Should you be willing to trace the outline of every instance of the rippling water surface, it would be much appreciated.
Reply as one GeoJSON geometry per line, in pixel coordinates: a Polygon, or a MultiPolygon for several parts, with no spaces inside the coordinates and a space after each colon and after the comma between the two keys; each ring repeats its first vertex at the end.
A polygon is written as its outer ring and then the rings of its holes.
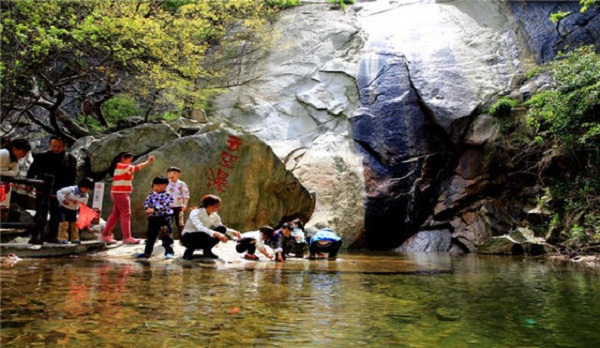
{"type": "Polygon", "coordinates": [[[515,346],[538,347],[596,347],[600,342],[600,271],[500,257],[452,257],[444,255],[344,255],[336,262],[298,260],[281,264],[265,262],[213,267],[196,263],[138,263],[120,260],[113,263],[88,257],[20,261],[15,267],[1,270],[1,347],[45,346],[50,347],[218,347],[222,346],[335,347],[367,346],[372,347],[498,347],[515,346]]]}

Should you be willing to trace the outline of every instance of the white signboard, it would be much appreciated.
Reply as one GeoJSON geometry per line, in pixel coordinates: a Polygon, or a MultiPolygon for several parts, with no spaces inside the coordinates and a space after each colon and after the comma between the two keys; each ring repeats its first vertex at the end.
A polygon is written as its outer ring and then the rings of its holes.
{"type": "Polygon", "coordinates": [[[102,206],[104,194],[104,190],[105,186],[104,182],[98,182],[96,183],[95,183],[93,199],[92,206],[93,209],[98,209],[98,211],[102,211],[102,206]]]}

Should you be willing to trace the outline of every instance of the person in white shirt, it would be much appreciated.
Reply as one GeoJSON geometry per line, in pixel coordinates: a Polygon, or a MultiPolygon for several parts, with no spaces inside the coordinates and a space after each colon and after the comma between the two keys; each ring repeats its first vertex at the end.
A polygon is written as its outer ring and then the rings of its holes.
{"type": "Polygon", "coordinates": [[[187,184],[179,179],[181,173],[181,169],[177,167],[170,167],[167,171],[167,176],[169,180],[169,183],[167,187],[167,191],[173,198],[173,203],[170,205],[173,211],[172,218],[174,220],[176,228],[174,235],[174,239],[178,239],[181,240],[182,231],[185,224],[184,215],[186,208],[187,208],[190,196],[187,184]]]}
{"type": "Polygon", "coordinates": [[[222,225],[221,219],[217,212],[220,208],[221,200],[218,196],[212,195],[204,195],[201,200],[202,208],[197,208],[192,210],[182,232],[182,243],[186,250],[183,256],[183,260],[191,260],[195,249],[203,249],[203,256],[210,258],[219,258],[210,250],[221,241],[225,244],[228,240],[227,235],[240,239],[240,232],[222,225]]]}
{"type": "MultiPolygon", "coordinates": [[[[0,175],[5,176],[14,177],[18,174],[19,168],[19,160],[27,156],[31,149],[30,143],[25,139],[17,138],[19,139],[14,139],[7,144],[6,148],[0,149],[0,175]]],[[[8,208],[10,204],[10,191],[9,185],[3,184],[4,194],[4,199],[0,202],[0,206],[8,208]]]]}
{"type": "Polygon", "coordinates": [[[72,244],[80,244],[79,235],[79,230],[77,224],[78,216],[81,203],[86,204],[89,197],[88,193],[94,189],[94,181],[89,178],[83,178],[77,185],[64,187],[57,191],[57,199],[59,203],[58,214],[59,221],[58,240],[60,244],[69,244],[69,231],[70,233],[70,239],[72,244]]]}
{"type": "Polygon", "coordinates": [[[260,259],[255,254],[257,249],[264,255],[270,259],[274,256],[269,253],[265,245],[266,241],[272,238],[274,231],[273,227],[267,226],[263,226],[257,231],[246,232],[241,234],[241,239],[237,241],[236,250],[239,253],[247,252],[244,256],[245,259],[256,261],[260,259]]]}

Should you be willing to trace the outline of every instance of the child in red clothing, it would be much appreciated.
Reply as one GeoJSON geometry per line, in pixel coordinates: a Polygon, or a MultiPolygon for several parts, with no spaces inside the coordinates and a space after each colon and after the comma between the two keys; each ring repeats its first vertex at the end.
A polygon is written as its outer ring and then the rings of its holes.
{"type": "Polygon", "coordinates": [[[123,238],[123,244],[139,244],[141,240],[131,237],[131,209],[130,194],[132,191],[132,181],[135,173],[154,162],[154,156],[150,155],[146,161],[138,165],[130,165],[133,160],[133,155],[128,152],[122,152],[113,159],[112,169],[114,167],[113,180],[110,196],[113,202],[113,209],[108,219],[101,238],[108,244],[115,244],[116,240],[112,236],[112,231],[116,225],[117,220],[121,219],[121,227],[123,238]]]}

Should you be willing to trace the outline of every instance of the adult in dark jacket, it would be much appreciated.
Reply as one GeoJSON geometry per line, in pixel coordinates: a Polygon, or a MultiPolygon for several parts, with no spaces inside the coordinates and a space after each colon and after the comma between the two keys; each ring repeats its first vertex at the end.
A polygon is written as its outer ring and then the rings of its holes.
{"type": "MultiPolygon", "coordinates": [[[[38,154],[33,155],[34,159],[27,173],[27,178],[43,180],[47,182],[49,190],[49,201],[48,201],[50,217],[48,223],[48,233],[43,237],[43,241],[53,243],[57,243],[58,227],[58,210],[59,204],[55,193],[62,188],[75,185],[77,181],[76,174],[76,170],[77,162],[74,156],[66,153],[66,149],[67,145],[64,139],[58,136],[51,136],[49,143],[49,150],[38,154]]],[[[38,244],[41,242],[38,236],[32,236],[31,244],[38,244]]]]}

